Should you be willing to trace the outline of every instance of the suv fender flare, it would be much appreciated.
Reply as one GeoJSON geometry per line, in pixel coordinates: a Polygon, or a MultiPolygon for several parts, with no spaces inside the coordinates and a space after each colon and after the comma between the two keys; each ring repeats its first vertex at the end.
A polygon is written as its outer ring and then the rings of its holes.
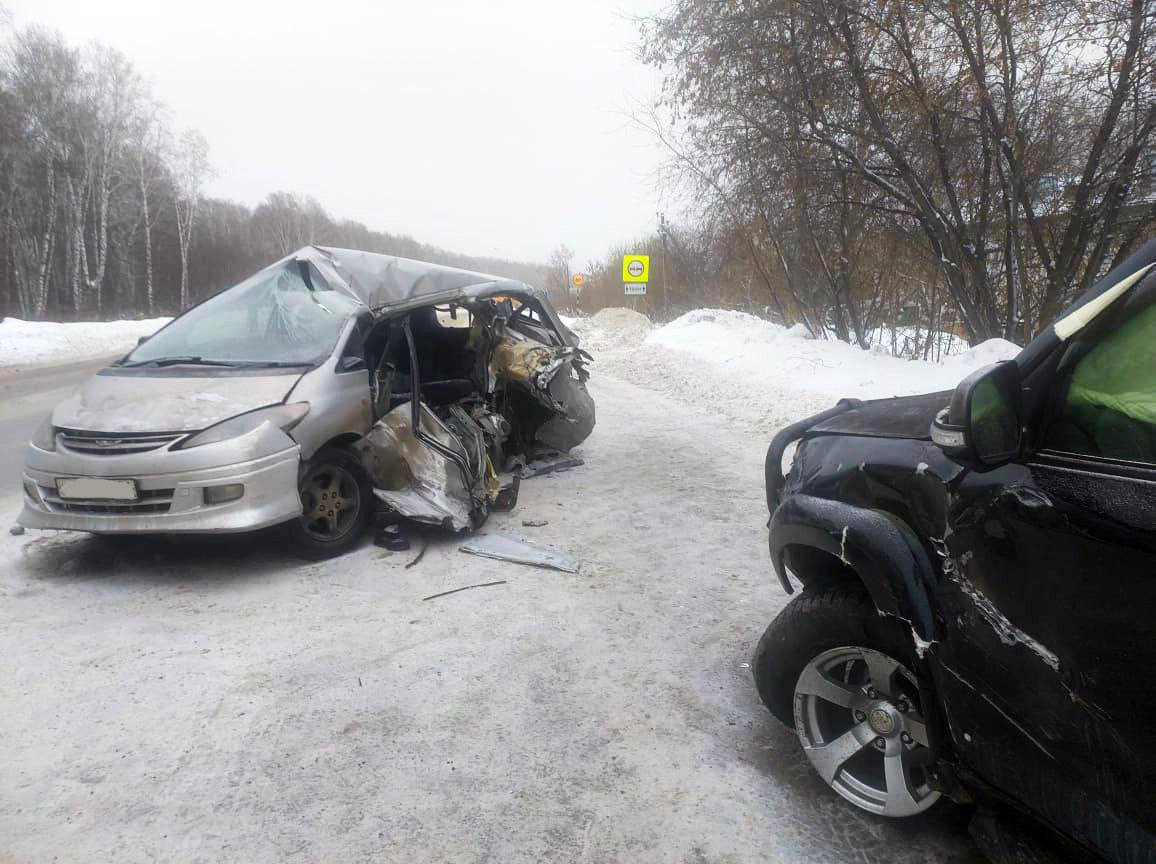
{"type": "Polygon", "coordinates": [[[937,639],[936,626],[929,595],[935,583],[934,570],[927,554],[910,527],[892,514],[797,493],[787,498],[774,514],[769,525],[770,551],[773,565],[785,590],[793,594],[784,559],[786,547],[797,545],[816,548],[836,557],[856,572],[880,613],[897,617],[908,623],[919,640],[929,644],[937,639]]]}

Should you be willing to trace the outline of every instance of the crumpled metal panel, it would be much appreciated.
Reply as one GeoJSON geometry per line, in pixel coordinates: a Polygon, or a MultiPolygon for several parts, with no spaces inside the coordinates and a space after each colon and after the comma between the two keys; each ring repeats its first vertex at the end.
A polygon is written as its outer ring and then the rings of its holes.
{"type": "Polygon", "coordinates": [[[474,286],[493,284],[495,290],[532,291],[523,283],[496,276],[389,255],[331,247],[308,247],[297,253],[298,257],[314,257],[320,252],[339,274],[353,294],[370,309],[376,310],[419,298],[449,296],[474,286]]]}
{"type": "MultiPolygon", "coordinates": [[[[402,515],[419,522],[448,526],[460,531],[472,527],[471,516],[473,503],[457,465],[425,444],[414,435],[411,423],[411,406],[407,401],[386,414],[355,447],[374,487],[374,494],[402,515]]],[[[421,407],[421,428],[446,446],[460,452],[462,445],[424,403],[421,407]]]]}
{"type": "Polygon", "coordinates": [[[491,377],[520,385],[553,415],[536,430],[534,437],[537,442],[553,449],[566,452],[584,441],[593,430],[595,423],[595,405],[585,386],[586,373],[580,351],[574,346],[548,346],[513,331],[507,331],[494,346],[490,361],[491,377]]]}
{"type": "Polygon", "coordinates": [[[483,533],[475,536],[461,546],[460,551],[485,557],[574,573],[579,572],[580,562],[571,556],[531,544],[525,541],[505,535],[493,533],[483,533]]]}

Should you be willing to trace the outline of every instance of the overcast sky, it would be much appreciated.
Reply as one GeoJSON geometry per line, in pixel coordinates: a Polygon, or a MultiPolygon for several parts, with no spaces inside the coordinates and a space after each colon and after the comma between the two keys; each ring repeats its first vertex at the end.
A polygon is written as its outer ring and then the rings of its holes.
{"type": "Polygon", "coordinates": [[[578,268],[615,245],[652,231],[660,202],[654,176],[662,155],[658,145],[623,116],[633,105],[655,99],[659,76],[636,61],[637,29],[629,17],[660,7],[660,0],[406,0],[195,0],[185,3],[142,0],[2,0],[20,27],[36,22],[57,29],[76,45],[96,39],[124,51],[169,109],[173,128],[195,127],[208,138],[217,175],[208,191],[254,205],[272,190],[314,195],[333,214],[465,253],[542,260],[562,241],[575,250],[578,268]]]}

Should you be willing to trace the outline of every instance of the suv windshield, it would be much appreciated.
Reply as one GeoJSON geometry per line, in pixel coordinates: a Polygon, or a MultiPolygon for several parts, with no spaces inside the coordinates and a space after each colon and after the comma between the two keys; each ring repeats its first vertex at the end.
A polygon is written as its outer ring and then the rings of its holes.
{"type": "Polygon", "coordinates": [[[312,365],[329,356],[346,320],[360,308],[355,300],[330,288],[316,268],[310,263],[291,260],[264,270],[188,311],[134,350],[121,365],[165,365],[165,361],[228,365],[312,365]]]}

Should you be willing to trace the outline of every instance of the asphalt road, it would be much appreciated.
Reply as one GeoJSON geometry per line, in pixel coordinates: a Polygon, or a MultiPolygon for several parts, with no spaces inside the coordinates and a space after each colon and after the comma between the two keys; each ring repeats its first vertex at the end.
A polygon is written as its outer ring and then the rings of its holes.
{"type": "Polygon", "coordinates": [[[106,357],[72,364],[52,366],[0,369],[0,501],[19,496],[24,448],[39,424],[55,405],[98,370],[109,363],[113,358],[106,357]]]}

